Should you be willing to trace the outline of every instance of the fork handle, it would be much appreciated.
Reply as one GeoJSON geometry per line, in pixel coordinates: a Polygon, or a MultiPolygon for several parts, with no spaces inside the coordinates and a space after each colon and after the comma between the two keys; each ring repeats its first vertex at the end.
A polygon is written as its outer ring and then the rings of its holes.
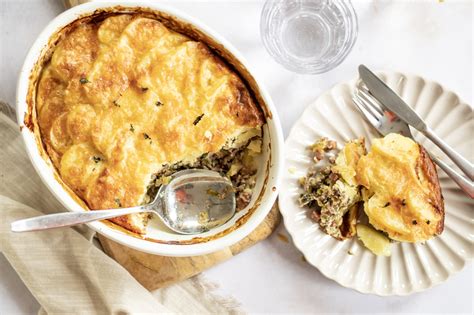
{"type": "Polygon", "coordinates": [[[474,199],[474,186],[472,182],[464,176],[460,174],[457,172],[447,164],[435,156],[431,155],[432,160],[458,185],[471,199],[474,199]]]}
{"type": "Polygon", "coordinates": [[[22,232],[44,230],[55,228],[71,226],[79,224],[82,224],[98,220],[104,220],[128,214],[142,212],[148,212],[149,210],[142,206],[136,207],[93,211],[75,212],[57,213],[39,216],[31,218],[19,220],[11,223],[11,230],[14,232],[22,232]]]}
{"type": "Polygon", "coordinates": [[[473,171],[473,165],[466,159],[458,153],[450,146],[435,134],[433,130],[427,127],[421,132],[426,136],[444,152],[462,171],[471,181],[474,180],[473,171]]]}

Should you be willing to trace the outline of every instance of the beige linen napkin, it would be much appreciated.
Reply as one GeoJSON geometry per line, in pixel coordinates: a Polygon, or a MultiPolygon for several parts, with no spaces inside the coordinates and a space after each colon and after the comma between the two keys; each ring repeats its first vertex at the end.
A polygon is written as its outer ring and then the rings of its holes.
{"type": "Polygon", "coordinates": [[[10,231],[10,223],[15,220],[50,212],[65,211],[62,206],[43,184],[33,168],[25,152],[18,126],[5,115],[8,111],[4,103],[0,103],[0,249],[28,288],[42,306],[40,313],[55,314],[112,314],[169,313],[198,314],[217,313],[222,314],[240,312],[233,299],[220,298],[212,293],[213,286],[198,278],[193,278],[167,288],[161,289],[151,293],[144,288],[121,266],[92,244],[91,240],[94,233],[85,225],[78,228],[66,228],[40,232],[14,233],[10,231]]]}

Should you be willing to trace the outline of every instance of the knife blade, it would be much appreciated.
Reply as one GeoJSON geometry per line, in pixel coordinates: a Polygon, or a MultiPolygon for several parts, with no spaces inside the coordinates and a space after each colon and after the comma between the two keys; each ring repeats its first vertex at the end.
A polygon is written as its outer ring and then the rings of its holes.
{"type": "Polygon", "coordinates": [[[401,119],[411,126],[420,131],[426,131],[426,124],[410,106],[408,105],[379,78],[364,65],[359,65],[359,73],[360,77],[364,82],[373,96],[385,107],[401,119]]]}

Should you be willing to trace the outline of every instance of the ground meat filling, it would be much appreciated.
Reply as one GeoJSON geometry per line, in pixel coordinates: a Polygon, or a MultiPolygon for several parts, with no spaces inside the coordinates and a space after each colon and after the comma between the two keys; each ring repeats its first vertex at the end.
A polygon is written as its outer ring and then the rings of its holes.
{"type": "Polygon", "coordinates": [[[235,190],[236,198],[236,210],[239,211],[245,208],[250,202],[255,184],[257,170],[251,160],[249,163],[249,153],[247,148],[250,143],[255,140],[260,140],[260,137],[255,137],[249,140],[247,144],[237,148],[224,148],[215,153],[204,154],[198,158],[196,162],[191,164],[177,163],[170,165],[164,165],[160,172],[152,176],[152,182],[148,188],[147,195],[144,202],[147,203],[152,201],[155,197],[161,185],[168,182],[172,174],[179,171],[187,169],[206,169],[218,172],[222,175],[228,177],[231,181],[235,190]]]}
{"type": "MultiPolygon", "coordinates": [[[[303,189],[303,193],[300,194],[299,201],[301,207],[307,207],[312,210],[310,216],[315,222],[319,223],[321,230],[339,240],[342,240],[353,236],[354,232],[349,225],[354,223],[352,211],[357,211],[356,204],[360,199],[359,187],[350,185],[343,179],[341,175],[334,170],[335,162],[334,156],[328,158],[330,164],[319,169],[311,168],[308,172],[306,176],[300,179],[300,185],[303,189]]],[[[324,159],[326,153],[336,148],[336,143],[326,138],[322,138],[309,148],[314,155],[313,158],[315,165],[324,159]]]]}
{"type": "Polygon", "coordinates": [[[338,174],[332,172],[330,165],[317,172],[309,172],[307,176],[302,183],[305,192],[300,197],[300,205],[313,209],[311,216],[314,221],[318,222],[322,230],[326,233],[340,240],[345,238],[341,230],[343,223],[343,218],[351,206],[358,201],[358,193],[357,188],[349,186],[339,179],[338,174]]]}

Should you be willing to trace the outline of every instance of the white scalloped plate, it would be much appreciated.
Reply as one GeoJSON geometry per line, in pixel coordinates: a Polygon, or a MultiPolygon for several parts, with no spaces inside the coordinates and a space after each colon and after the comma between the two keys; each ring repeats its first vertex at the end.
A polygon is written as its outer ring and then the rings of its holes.
{"type": "MultiPolygon", "coordinates": [[[[306,260],[321,271],[325,276],[334,280],[344,286],[366,293],[381,295],[405,295],[424,290],[445,281],[453,274],[461,270],[473,257],[474,224],[473,211],[473,202],[460,191],[455,184],[445,173],[438,169],[446,209],[445,228],[443,234],[424,243],[392,243],[392,255],[388,257],[376,256],[365,248],[356,237],[350,240],[340,242],[322,232],[317,225],[308,216],[308,210],[298,206],[297,200],[301,191],[297,182],[298,178],[304,176],[311,163],[306,147],[322,136],[336,140],[339,145],[350,139],[365,136],[368,146],[377,134],[362,118],[352,103],[351,96],[355,84],[354,80],[350,82],[337,85],[322,95],[304,111],[303,115],[293,127],[285,145],[285,168],[279,198],[280,211],[283,215],[285,226],[291,235],[296,246],[305,256],[306,260]]],[[[465,156],[471,158],[474,144],[473,131],[472,109],[455,94],[443,88],[440,84],[426,80],[420,77],[391,72],[380,74],[383,80],[422,116],[437,134],[465,156]]],[[[414,133],[416,139],[430,151],[448,161],[444,155],[420,134],[414,133]]]]}

